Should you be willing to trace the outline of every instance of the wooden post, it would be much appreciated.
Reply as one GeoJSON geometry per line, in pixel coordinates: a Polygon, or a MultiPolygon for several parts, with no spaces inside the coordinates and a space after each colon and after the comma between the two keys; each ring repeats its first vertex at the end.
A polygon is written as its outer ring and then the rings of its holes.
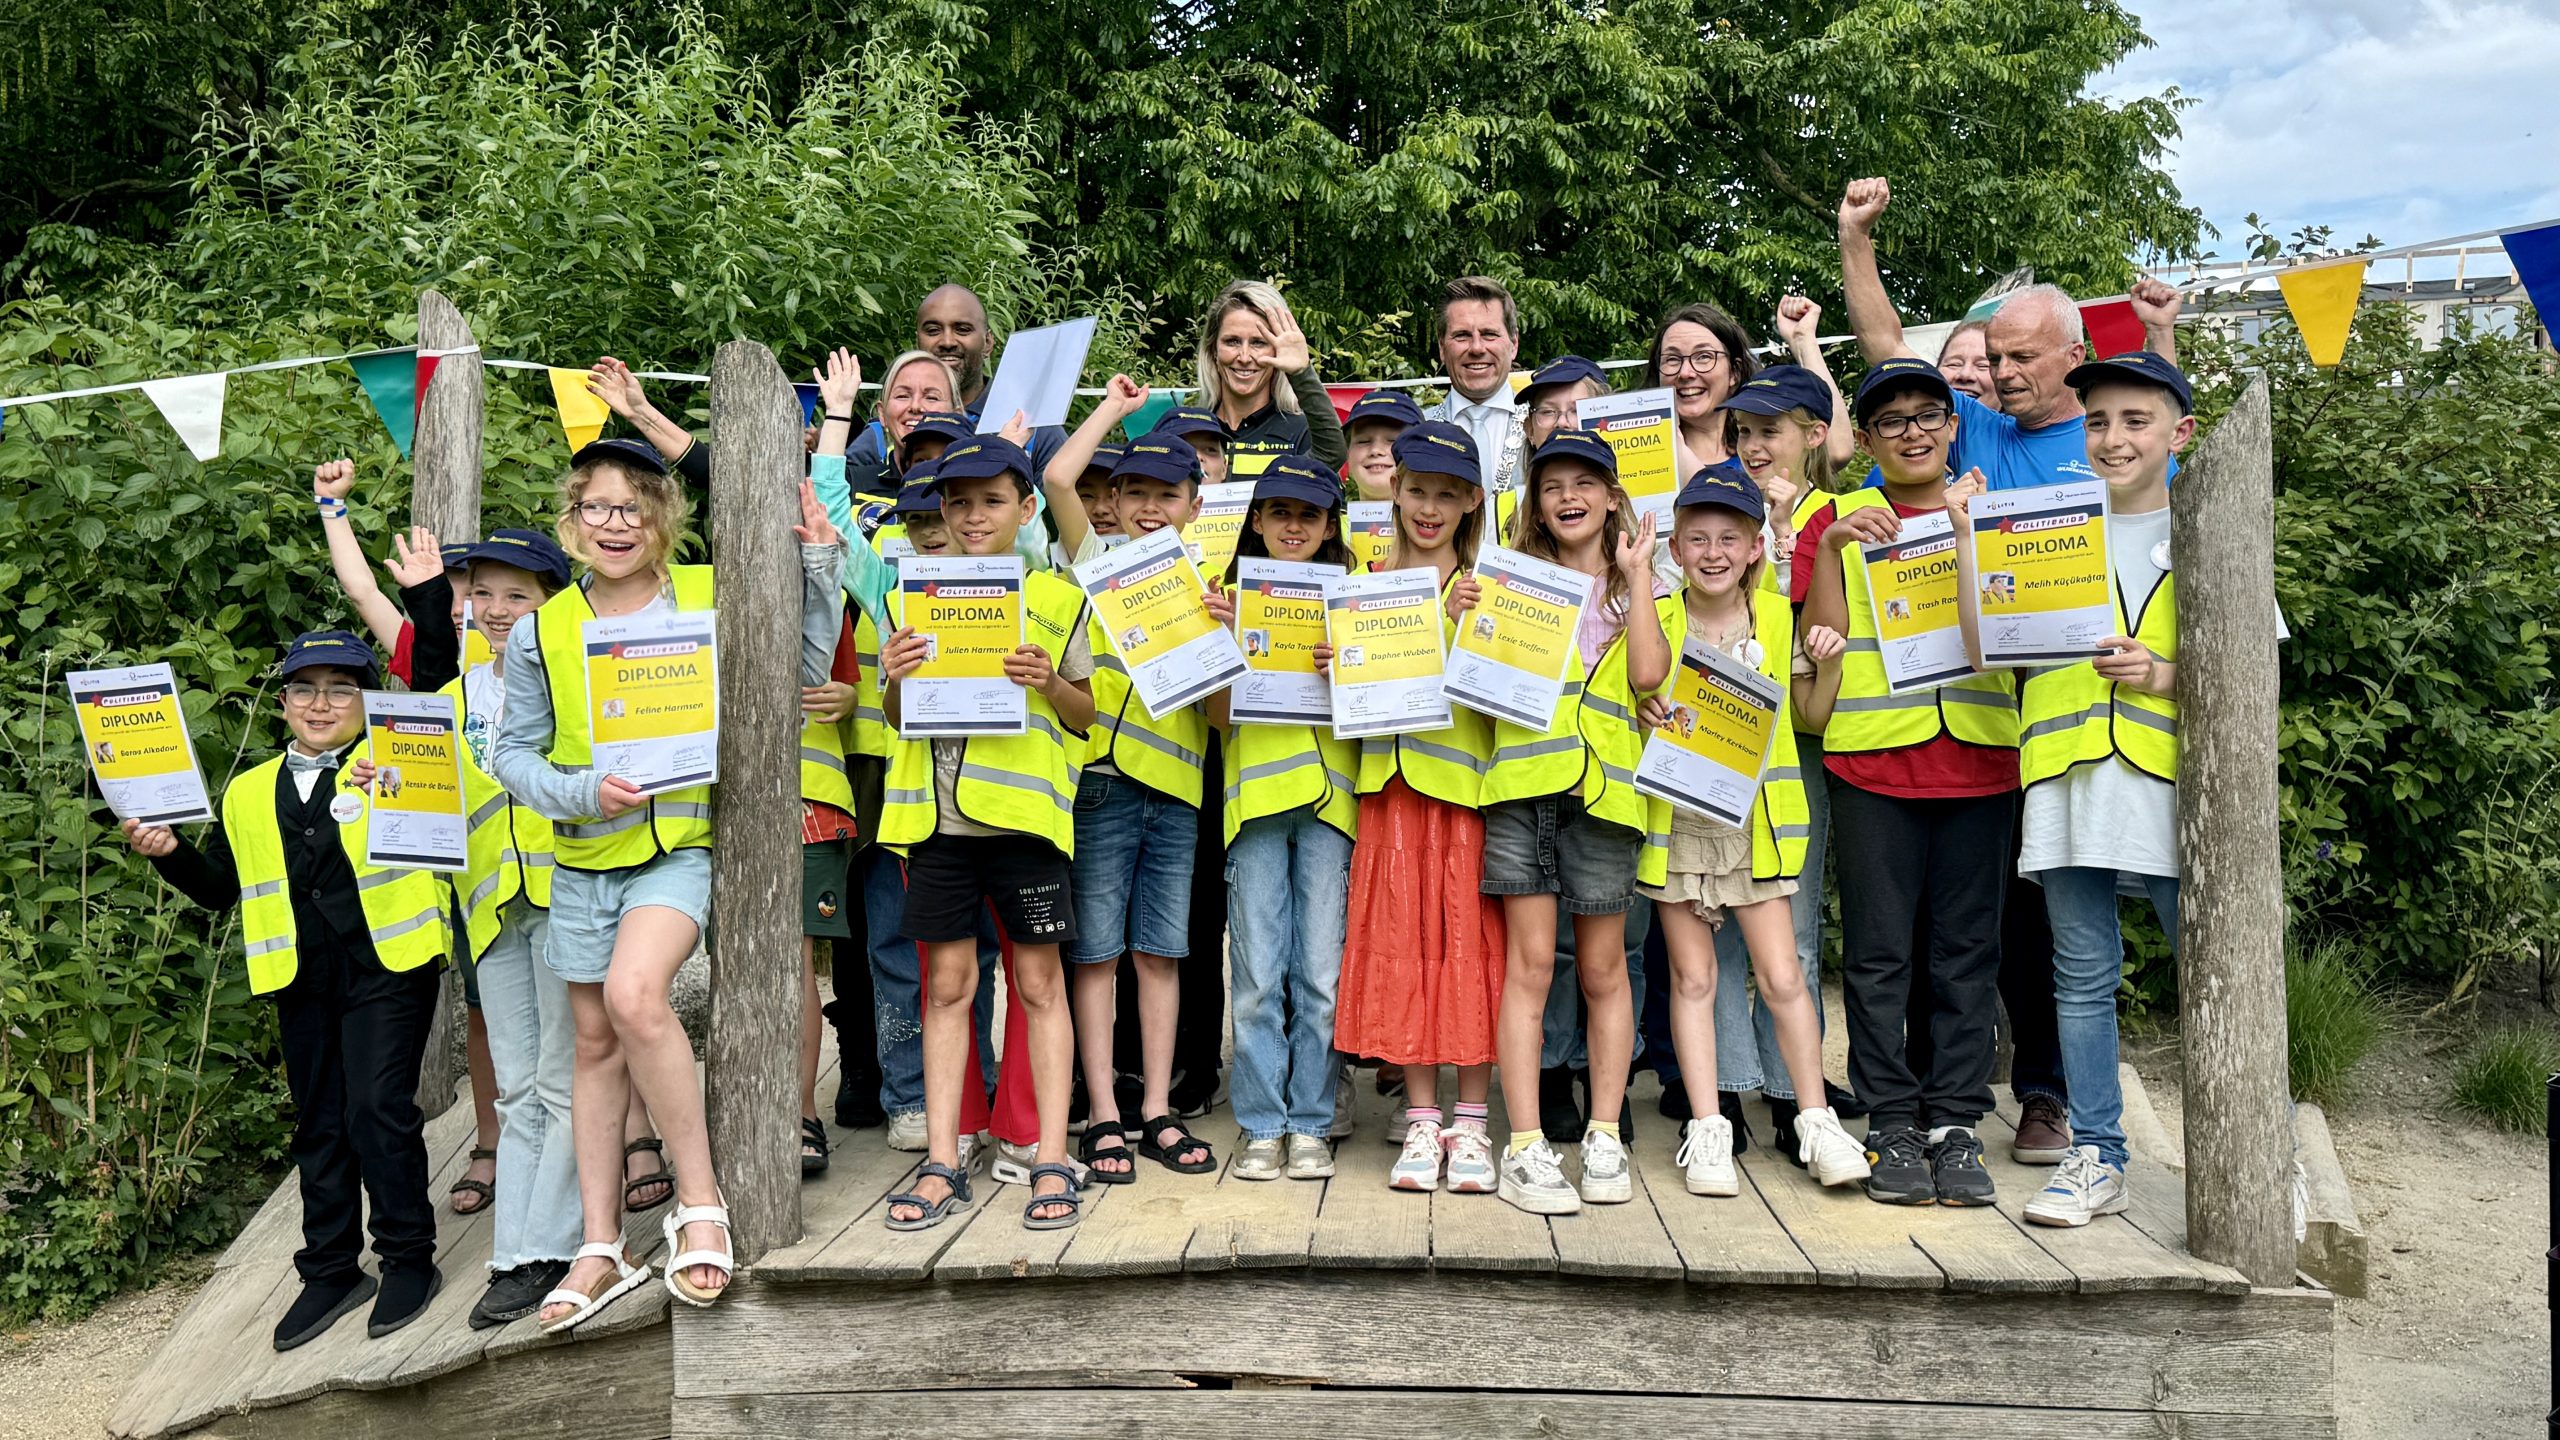
{"type": "Polygon", "coordinates": [[[801,582],[795,525],[805,461],[798,402],[771,352],[750,341],[721,345],[711,370],[712,553],[719,572],[720,777],[716,787],[711,1018],[705,1053],[710,1137],[742,1264],[801,1235],[797,1059],[801,1004],[800,817],[798,759],[801,582]]]}
{"type": "Polygon", "coordinates": [[[2270,407],[2266,382],[2260,377],[2203,443],[2178,479],[2172,526],[2179,615],[2178,682],[2181,747],[2177,803],[2183,870],[2179,947],[2185,1093],[2186,1190],[2190,1247],[2196,1256],[2235,1268],[2259,1286],[2290,1285],[2295,1261],[2290,1198],[2291,1127],[2284,963],[2284,914],[2277,823],[2277,615],[2273,586],[2273,472],[2270,407]]]}
{"type": "MultiPolygon", "coordinates": [[[[432,530],[442,542],[478,539],[484,414],[483,371],[476,354],[439,364],[422,398],[413,450],[412,523],[432,530]]],[[[459,969],[446,970],[420,1073],[419,1104],[430,1119],[448,1109],[465,1068],[461,1040],[465,1018],[459,969]]],[[[419,342],[422,348],[441,350],[472,346],[475,341],[466,319],[450,301],[430,288],[419,295],[419,342]]]]}

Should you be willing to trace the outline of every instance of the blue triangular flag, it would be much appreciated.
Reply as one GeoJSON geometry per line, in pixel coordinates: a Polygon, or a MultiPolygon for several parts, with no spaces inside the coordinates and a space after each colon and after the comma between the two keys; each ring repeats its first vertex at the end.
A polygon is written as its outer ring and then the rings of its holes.
{"type": "Polygon", "coordinates": [[[798,397],[803,414],[804,426],[816,423],[816,417],[820,400],[819,388],[815,385],[803,383],[792,386],[798,397]]]}
{"type": "Polygon", "coordinates": [[[2518,277],[2526,288],[2538,312],[2541,324],[2547,329],[2560,329],[2560,222],[2533,229],[2509,233],[2501,237],[2518,277]]]}

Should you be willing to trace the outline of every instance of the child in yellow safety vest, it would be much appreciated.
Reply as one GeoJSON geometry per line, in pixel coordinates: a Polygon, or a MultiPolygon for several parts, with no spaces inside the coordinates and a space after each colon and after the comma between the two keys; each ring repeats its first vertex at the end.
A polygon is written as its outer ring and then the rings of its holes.
{"type": "MultiPolygon", "coordinates": [[[[1584,1203],[1624,1203],[1633,1193],[1619,1122],[1636,1033],[1624,941],[1646,829],[1646,802],[1632,784],[1642,745],[1635,708],[1668,680],[1685,613],[1676,594],[1655,594],[1653,528],[1618,481],[1614,451],[1595,431],[1558,428],[1531,454],[1514,549],[1588,577],[1589,590],[1573,640],[1579,675],[1568,682],[1554,718],[1542,730],[1499,718],[1481,793],[1487,831],[1483,891],[1502,899],[1508,940],[1497,1040],[1512,1137],[1500,1163],[1499,1193],[1512,1205],[1534,1214],[1573,1214],[1584,1203]],[[1540,1065],[1560,910],[1575,929],[1591,1076],[1590,1116],[1581,1145],[1581,1185],[1566,1182],[1559,1157],[1538,1126],[1540,1065]]],[[[1479,587],[1470,576],[1454,586],[1448,608],[1454,621],[1479,602],[1479,587]]]]}
{"type": "MultiPolygon", "coordinates": [[[[572,457],[554,533],[588,572],[513,629],[490,771],[514,801],[552,819],[556,859],[547,961],[567,984],[578,1036],[572,1119],[579,1157],[586,1245],[540,1313],[545,1325],[574,1324],[648,1277],[622,1244],[622,1119],[632,1086],[647,1100],[672,1160],[676,1206],[664,1219],[667,1288],[682,1303],[707,1306],[723,1294],[733,1268],[727,1215],[713,1167],[691,1048],[668,1000],[673,975],[698,944],[709,911],[711,822],[709,782],[682,784],[653,793],[597,766],[590,722],[588,622],[600,619],[669,617],[715,607],[713,567],[669,563],[686,529],[686,494],[654,450],[638,441],[606,439],[584,446],[572,457]]],[[[839,537],[805,483],[802,488],[802,685],[823,683],[840,620],[839,537]]]]}
{"type": "MultiPolygon", "coordinates": [[[[2088,462],[2107,484],[2106,552],[2117,619],[2097,659],[2024,671],[2020,692],[2021,874],[2040,883],[2053,939],[2055,1002],[2073,1148],[2023,1212],[2031,1222],[2072,1228],[2128,1208],[2115,1001],[2123,967],[2118,894],[2137,889],[2149,899],[2173,943],[2178,930],[2176,600],[2171,554],[2170,465],[2195,432],[2190,384],[2173,363],[2154,352],[2139,351],[2076,367],[2065,377],[2085,403],[2088,462]]],[[[1950,489],[1949,507],[1962,534],[1979,487],[1968,483],[1950,489]]],[[[1976,582],[1971,546],[1958,545],[1961,581],[1970,590],[1976,582]]],[[[1977,666],[1981,661],[1978,615],[1966,611],[1966,637],[1977,666]]]]}
{"type": "MultiPolygon", "coordinates": [[[[1461,708],[1446,727],[1361,740],[1350,906],[1335,1011],[1335,1049],[1400,1067],[1408,1107],[1385,1137],[1403,1148],[1388,1177],[1391,1189],[1430,1193],[1444,1185],[1453,1194],[1491,1193],[1497,1181],[1487,1126],[1496,1016],[1503,978],[1503,917],[1499,902],[1481,893],[1485,830],[1477,808],[1482,774],[1491,752],[1491,722],[1461,708]],[[1437,1074],[1441,1065],[1457,1066],[1457,1101],[1445,1127],[1437,1074]]],[[[1395,440],[1394,540],[1372,571],[1430,570],[1444,598],[1474,562],[1488,518],[1478,453],[1469,431],[1448,421],[1410,424],[1395,440]]],[[[1318,648],[1319,669],[1330,667],[1330,647],[1318,648]]]]}
{"type": "MultiPolygon", "coordinates": [[[[1864,546],[1889,544],[1912,521],[1944,512],[1957,423],[1951,390],[1935,368],[1912,357],[1881,361],[1861,380],[1853,407],[1861,446],[1877,459],[1885,484],[1826,498],[1801,525],[1791,575],[1807,652],[1817,657],[1817,674],[1796,696],[1806,723],[1821,723],[1835,822],[1850,1073],[1856,1094],[1870,1107],[1868,1196],[1888,1204],[1990,1205],[1996,1194],[1975,1127],[1990,1109],[2003,879],[2015,815],[2017,716],[2014,682],[2007,673],[1967,674],[1932,687],[1893,689],[1870,592],[1864,546]],[[1907,1035],[1934,1040],[1924,1073],[1914,1074],[1907,1035]],[[1913,1013],[1913,971],[1926,965],[1929,1013],[1913,1013]],[[1819,631],[1846,640],[1838,659],[1820,660],[1832,645],[1819,631]]],[[[1947,557],[1923,553],[1898,563],[1919,581],[1947,557]]]]}
{"type": "MultiPolygon", "coordinates": [[[[1762,589],[1766,510],[1761,488],[1736,461],[1702,467],[1676,495],[1671,548],[1684,573],[1685,626],[1690,647],[1709,646],[1771,680],[1782,696],[1759,792],[1745,828],[1653,800],[1643,893],[1657,903],[1674,980],[1669,1005],[1671,1035],[1691,1107],[1677,1158],[1691,1194],[1739,1195],[1730,1121],[1717,1111],[1720,994],[1746,984],[1741,965],[1719,966],[1719,941],[1728,921],[1741,934],[1764,1012],[1771,1017],[1792,1094],[1822,1100],[1821,1035],[1815,1000],[1797,959],[1791,905],[1807,863],[1805,790],[1784,698],[1794,649],[1793,615],[1782,596],[1762,589]]],[[[1853,1183],[1869,1174],[1862,1150],[1827,1107],[1802,1108],[1796,1119],[1799,1158],[1825,1186],[1853,1183]]],[[[1664,699],[1642,701],[1639,714],[1649,730],[1672,722],[1664,699]]]]}
{"type": "Polygon", "coordinates": [[[199,846],[164,826],[122,821],[126,841],[191,901],[218,913],[238,906],[250,991],[274,997],[287,1082],[297,1112],[292,1147],[299,1176],[304,1243],[294,1258],[302,1287],[273,1332],[278,1352],[307,1343],[370,1297],[369,1337],[382,1337],[414,1321],[442,1286],[434,1261],[436,1229],[416,1086],[438,992],[437,970],[452,951],[448,889],[436,872],[373,867],[365,861],[370,807],[347,767],[367,754],[362,693],[378,685],[375,652],[353,633],[335,630],[302,634],[287,647],[281,666],[285,752],[241,773],[223,789],[218,818],[199,846]],[[382,1273],[378,1282],[358,1267],[367,1223],[382,1273]]]}
{"type": "MultiPolygon", "coordinates": [[[[1335,997],[1342,964],[1347,890],[1358,804],[1356,742],[1338,739],[1322,724],[1230,723],[1231,692],[1223,690],[1206,701],[1210,720],[1223,731],[1225,870],[1234,1013],[1233,1105],[1245,1144],[1228,1171],[1232,1178],[1314,1180],[1332,1176],[1340,1056],[1333,1049],[1335,997]]],[[[1341,532],[1343,492],[1331,470],[1306,455],[1283,454],[1258,475],[1237,558],[1350,568],[1352,556],[1341,532]]],[[[1223,623],[1235,623],[1234,586],[1212,592],[1209,608],[1223,623]]],[[[1321,616],[1322,596],[1302,587],[1299,603],[1321,616]]]]}

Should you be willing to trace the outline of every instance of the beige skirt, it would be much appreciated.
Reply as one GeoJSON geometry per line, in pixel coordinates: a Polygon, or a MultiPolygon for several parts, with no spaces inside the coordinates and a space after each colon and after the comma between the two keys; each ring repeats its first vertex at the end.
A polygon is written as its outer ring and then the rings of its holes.
{"type": "Polygon", "coordinates": [[[1752,875],[1751,838],[1746,831],[1682,811],[1675,811],[1669,842],[1667,883],[1662,886],[1639,886],[1639,893],[1660,903],[1688,906],[1711,927],[1720,926],[1728,909],[1793,895],[1799,887],[1795,879],[1759,880],[1752,875]]]}

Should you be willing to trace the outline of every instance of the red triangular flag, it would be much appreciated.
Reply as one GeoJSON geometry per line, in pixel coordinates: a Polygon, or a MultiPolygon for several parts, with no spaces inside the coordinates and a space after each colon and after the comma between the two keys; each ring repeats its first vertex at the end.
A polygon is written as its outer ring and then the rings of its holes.
{"type": "Polygon", "coordinates": [[[1360,398],[1370,392],[1371,386],[1347,385],[1328,385],[1324,387],[1335,411],[1338,421],[1347,423],[1350,411],[1360,398]]]}
{"type": "Polygon", "coordinates": [[[431,379],[443,356],[421,350],[416,359],[415,404],[412,411],[422,413],[423,404],[431,379]]]}
{"type": "Polygon", "coordinates": [[[2145,335],[2143,324],[2135,315],[2129,298],[2081,304],[2079,308],[2088,339],[2088,357],[2094,360],[2144,349],[2145,335]]]}

